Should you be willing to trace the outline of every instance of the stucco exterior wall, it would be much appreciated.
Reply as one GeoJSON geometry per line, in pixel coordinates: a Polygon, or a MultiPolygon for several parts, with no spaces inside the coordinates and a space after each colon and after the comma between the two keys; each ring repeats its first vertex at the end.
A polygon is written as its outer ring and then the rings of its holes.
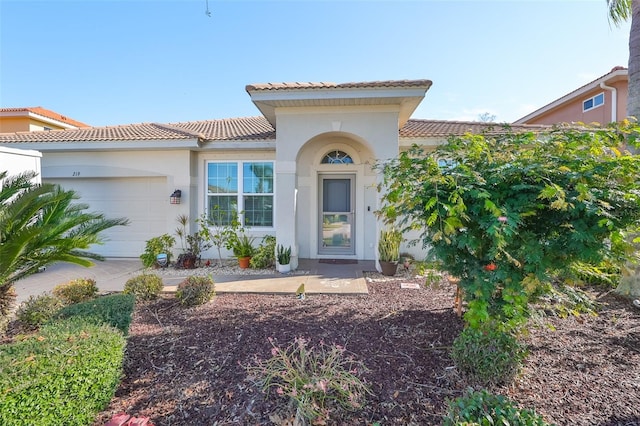
{"type": "Polygon", "coordinates": [[[177,226],[176,218],[182,214],[192,216],[190,207],[196,192],[191,185],[194,180],[190,174],[191,153],[186,150],[96,151],[49,152],[43,156],[42,165],[43,181],[53,182],[74,190],[81,189],[80,193],[91,191],[86,196],[105,208],[104,212],[110,217],[126,217],[134,223],[127,228],[109,230],[110,239],[120,238],[122,242],[114,255],[107,246],[105,255],[130,257],[140,255],[144,248],[144,240],[167,233],[173,234],[177,226]],[[170,204],[169,196],[176,188],[182,191],[181,204],[170,204]],[[135,243],[136,247],[125,247],[128,236],[119,233],[138,233],[139,237],[135,243]],[[103,205],[100,194],[104,191],[104,199],[114,200],[113,207],[103,205]],[[134,217],[130,217],[122,212],[132,211],[134,217]]]}
{"type": "Polygon", "coordinates": [[[319,192],[319,174],[347,174],[355,176],[354,236],[355,252],[351,257],[358,259],[375,259],[377,255],[376,244],[379,226],[373,212],[378,208],[378,195],[375,189],[378,177],[371,167],[377,159],[394,158],[398,152],[398,130],[399,108],[395,106],[369,107],[365,108],[355,107],[282,108],[277,110],[276,191],[276,225],[279,243],[293,248],[294,265],[298,258],[316,258],[327,257],[319,253],[319,233],[320,219],[319,192]],[[354,163],[346,165],[319,164],[326,153],[337,148],[353,156],[354,163]],[[292,217],[296,218],[295,224],[290,223],[292,217]]]}

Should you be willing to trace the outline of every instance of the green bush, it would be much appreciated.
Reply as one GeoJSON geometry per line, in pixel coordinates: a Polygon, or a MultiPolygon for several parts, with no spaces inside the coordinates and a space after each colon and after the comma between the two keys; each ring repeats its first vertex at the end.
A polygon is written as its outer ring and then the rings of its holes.
{"type": "Polygon", "coordinates": [[[444,426],[472,425],[487,426],[499,425],[522,426],[544,426],[549,425],[543,419],[532,410],[518,408],[507,398],[503,396],[491,394],[485,390],[479,391],[473,391],[471,388],[466,394],[448,403],[448,412],[443,422],[444,426]]]}
{"type": "Polygon", "coordinates": [[[104,409],[114,395],[121,376],[125,345],[125,338],[120,332],[109,326],[92,324],[80,319],[75,318],[45,325],[34,335],[17,342],[0,346],[0,387],[2,394],[0,401],[0,425],[12,425],[85,426],[92,423],[99,412],[104,409]]]}
{"type": "Polygon", "coordinates": [[[50,320],[63,306],[63,302],[58,298],[50,294],[45,293],[37,296],[31,296],[19,306],[16,315],[17,319],[23,324],[31,326],[39,326],[50,320]]]}
{"type": "Polygon", "coordinates": [[[190,276],[179,284],[176,293],[176,297],[183,306],[197,306],[208,302],[215,296],[215,288],[213,280],[211,277],[196,276],[190,276]]]}
{"type": "Polygon", "coordinates": [[[95,280],[87,278],[80,278],[54,287],[53,291],[53,295],[61,299],[63,303],[69,305],[86,301],[96,297],[98,290],[95,280]]]}
{"type": "Polygon", "coordinates": [[[526,354],[524,347],[520,344],[515,336],[494,326],[489,325],[478,329],[467,327],[462,332],[454,341],[451,356],[458,370],[469,378],[471,382],[485,386],[509,382],[517,373],[526,354]]]}
{"type": "Polygon", "coordinates": [[[135,302],[135,298],[133,295],[115,294],[97,298],[93,300],[68,306],[59,311],[56,317],[58,319],[77,318],[81,318],[85,321],[97,325],[106,324],[118,329],[126,336],[130,325],[135,302]]]}
{"type": "Polygon", "coordinates": [[[158,275],[152,274],[143,274],[127,280],[124,287],[124,293],[134,295],[137,299],[144,300],[156,300],[164,287],[163,281],[158,275]]]}
{"type": "Polygon", "coordinates": [[[175,238],[168,234],[164,234],[146,241],[145,252],[139,257],[146,268],[156,265],[157,257],[158,254],[166,254],[168,264],[170,261],[170,257],[172,249],[175,244],[175,238]]]}
{"type": "Polygon", "coordinates": [[[268,235],[264,237],[263,236],[263,240],[250,260],[250,267],[256,269],[261,269],[273,267],[275,263],[275,252],[276,240],[275,236],[268,235]]]}

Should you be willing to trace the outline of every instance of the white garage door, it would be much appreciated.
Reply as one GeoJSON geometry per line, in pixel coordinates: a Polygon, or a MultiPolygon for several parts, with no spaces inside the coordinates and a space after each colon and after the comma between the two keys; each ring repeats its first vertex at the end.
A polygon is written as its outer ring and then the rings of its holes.
{"type": "Polygon", "coordinates": [[[59,179],[44,179],[48,182],[60,184],[66,189],[71,189],[77,192],[80,197],[80,202],[88,204],[90,211],[103,213],[107,218],[114,218],[127,217],[131,223],[127,226],[118,226],[105,231],[102,235],[106,241],[103,245],[94,245],[90,251],[109,257],[137,257],[144,252],[145,241],[166,232],[166,210],[169,202],[165,177],[142,177],[140,178],[111,178],[59,179]]]}

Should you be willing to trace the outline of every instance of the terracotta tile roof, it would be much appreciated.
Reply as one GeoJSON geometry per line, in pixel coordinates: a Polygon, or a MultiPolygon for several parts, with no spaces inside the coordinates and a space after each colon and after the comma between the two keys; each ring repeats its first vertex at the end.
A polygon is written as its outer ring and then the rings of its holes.
{"type": "Polygon", "coordinates": [[[0,108],[0,112],[30,112],[44,117],[62,122],[79,128],[86,127],[90,127],[86,124],[78,121],[65,116],[53,111],[37,106],[39,107],[12,108],[0,108]]]}
{"type": "Polygon", "coordinates": [[[361,82],[342,83],[324,82],[295,82],[269,83],[251,84],[246,86],[246,91],[267,91],[293,89],[357,89],[380,88],[418,87],[431,86],[432,80],[423,79],[421,80],[393,80],[383,81],[361,82]]]}
{"type": "Polygon", "coordinates": [[[0,143],[23,142],[64,142],[123,141],[146,140],[159,140],[192,139],[199,136],[183,129],[176,129],[169,125],[150,123],[142,123],[140,124],[134,124],[117,126],[99,127],[92,127],[80,129],[57,130],[30,132],[23,132],[0,134],[0,143]]]}
{"type": "MultiPolygon", "coordinates": [[[[263,116],[164,124],[156,123],[148,123],[79,129],[32,132],[22,132],[0,135],[0,143],[39,142],[70,142],[119,141],[154,140],[184,140],[197,138],[206,141],[276,141],[276,131],[263,116]]],[[[468,132],[475,133],[486,132],[490,134],[496,134],[504,131],[504,124],[491,123],[411,119],[400,129],[399,138],[412,138],[447,137],[451,135],[461,135],[468,132]]],[[[531,125],[509,125],[515,131],[533,131],[546,129],[551,126],[531,125]]]]}
{"type": "Polygon", "coordinates": [[[552,126],[534,125],[516,125],[500,123],[471,122],[459,121],[427,120],[415,119],[410,119],[400,130],[400,138],[447,137],[453,135],[462,135],[466,133],[480,133],[495,134],[504,133],[506,125],[515,132],[538,131],[548,129],[552,126]]]}
{"type": "Polygon", "coordinates": [[[233,118],[216,120],[176,123],[169,124],[173,127],[188,130],[203,135],[204,139],[215,141],[228,140],[275,140],[275,131],[271,124],[262,116],[255,117],[233,118]]]}

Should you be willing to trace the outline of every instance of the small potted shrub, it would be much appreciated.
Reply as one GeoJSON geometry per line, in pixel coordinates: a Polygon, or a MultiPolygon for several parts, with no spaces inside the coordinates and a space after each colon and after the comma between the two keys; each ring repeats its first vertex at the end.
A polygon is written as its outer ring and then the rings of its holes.
{"type": "Polygon", "coordinates": [[[400,231],[393,229],[386,230],[381,230],[380,237],[378,244],[379,260],[382,271],[382,274],[389,276],[395,275],[400,255],[400,246],[402,239],[402,235],[400,231]]]}
{"type": "Polygon", "coordinates": [[[249,267],[250,263],[250,259],[253,255],[255,251],[253,244],[254,238],[252,237],[248,237],[245,233],[236,237],[232,244],[232,248],[234,255],[238,260],[239,266],[244,269],[249,267]]]}
{"type": "Polygon", "coordinates": [[[290,246],[286,248],[282,245],[278,245],[277,252],[277,261],[278,263],[277,268],[278,272],[283,273],[287,273],[291,271],[290,261],[291,259],[291,248],[290,246]]]}

